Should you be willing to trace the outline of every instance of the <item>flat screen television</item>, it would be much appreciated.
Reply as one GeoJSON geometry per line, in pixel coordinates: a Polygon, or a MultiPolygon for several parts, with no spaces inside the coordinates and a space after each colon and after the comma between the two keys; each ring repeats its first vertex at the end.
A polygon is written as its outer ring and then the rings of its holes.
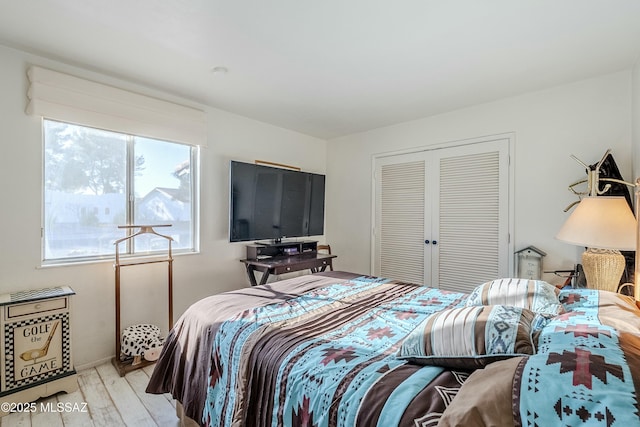
{"type": "Polygon", "coordinates": [[[324,234],[325,175],[310,173],[235,161],[230,162],[230,227],[229,238],[230,242],[257,240],[271,240],[278,243],[284,238],[320,235],[324,234]]]}

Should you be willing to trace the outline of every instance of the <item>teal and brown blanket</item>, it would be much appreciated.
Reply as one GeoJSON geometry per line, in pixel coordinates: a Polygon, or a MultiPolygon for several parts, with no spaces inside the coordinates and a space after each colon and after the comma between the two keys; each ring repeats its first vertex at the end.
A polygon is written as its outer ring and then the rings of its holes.
{"type": "Polygon", "coordinates": [[[536,354],[525,359],[518,367],[514,403],[518,409],[516,421],[520,425],[561,425],[622,426],[640,425],[640,404],[638,393],[640,389],[640,313],[632,302],[626,305],[620,295],[594,290],[564,291],[560,296],[567,312],[552,319],[541,332],[538,342],[538,350],[536,354]]]}
{"type": "Polygon", "coordinates": [[[378,426],[483,425],[622,425],[626,427],[638,422],[638,393],[640,389],[640,312],[631,299],[615,294],[588,290],[564,292],[560,295],[567,311],[547,323],[540,332],[538,354],[493,363],[478,371],[457,371],[435,366],[417,366],[395,356],[404,338],[425,318],[436,311],[463,306],[467,296],[416,285],[369,277],[346,279],[312,276],[279,282],[262,289],[248,289],[206,298],[187,310],[171,332],[147,390],[156,393],[170,392],[183,404],[185,413],[204,426],[378,426]]]}

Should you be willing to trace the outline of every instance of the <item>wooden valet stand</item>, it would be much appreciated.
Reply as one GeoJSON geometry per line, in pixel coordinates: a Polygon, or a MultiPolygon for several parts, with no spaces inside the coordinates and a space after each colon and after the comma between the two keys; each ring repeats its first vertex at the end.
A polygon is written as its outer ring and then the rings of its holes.
{"type": "Polygon", "coordinates": [[[139,229],[134,233],[129,235],[114,242],[115,248],[115,260],[114,264],[115,274],[115,329],[116,351],[112,362],[118,371],[121,378],[128,372],[147,366],[156,362],[144,360],[140,363],[133,365],[133,360],[121,361],[121,341],[122,337],[121,322],[121,306],[120,301],[121,295],[120,291],[121,285],[121,268],[129,266],[159,263],[167,262],[168,266],[168,313],[169,329],[173,328],[173,269],[172,246],[173,238],[159,233],[154,230],[154,227],[170,227],[170,224],[162,224],[160,225],[132,225],[118,226],[118,228],[132,230],[139,229]],[[141,261],[134,261],[122,263],[120,259],[119,248],[120,243],[131,240],[142,234],[152,234],[168,240],[168,250],[166,258],[141,261]]]}

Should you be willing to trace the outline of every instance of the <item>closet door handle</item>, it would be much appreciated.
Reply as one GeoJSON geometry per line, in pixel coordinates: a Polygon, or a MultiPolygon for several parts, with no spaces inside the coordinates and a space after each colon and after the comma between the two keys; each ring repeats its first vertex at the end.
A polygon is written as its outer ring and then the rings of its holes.
{"type": "Polygon", "coordinates": [[[434,239],[432,242],[433,245],[436,245],[437,243],[436,239],[435,241],[434,239]]]}
{"type": "Polygon", "coordinates": [[[430,241],[429,240],[425,240],[424,243],[426,244],[430,244],[430,241]]]}

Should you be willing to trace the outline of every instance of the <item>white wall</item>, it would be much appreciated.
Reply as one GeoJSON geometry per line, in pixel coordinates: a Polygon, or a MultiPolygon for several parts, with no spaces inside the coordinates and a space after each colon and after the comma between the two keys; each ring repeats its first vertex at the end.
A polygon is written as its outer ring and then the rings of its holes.
{"type": "MultiPolygon", "coordinates": [[[[25,115],[27,82],[26,71],[28,66],[35,64],[166,99],[189,104],[165,94],[64,64],[0,46],[0,177],[2,184],[2,207],[0,214],[2,229],[2,252],[0,258],[0,292],[10,292],[65,284],[71,286],[77,293],[73,300],[73,347],[76,366],[85,366],[111,357],[114,353],[114,274],[111,262],[74,266],[39,268],[41,256],[40,246],[42,158],[41,126],[39,118],[25,115]]],[[[176,318],[193,302],[208,295],[249,285],[243,266],[238,260],[244,255],[244,244],[228,244],[228,163],[230,159],[250,161],[260,159],[296,165],[307,171],[324,173],[326,169],[326,142],[321,140],[214,109],[207,109],[209,148],[201,150],[201,254],[176,256],[174,263],[174,309],[176,318]]],[[[166,324],[166,288],[165,269],[163,265],[130,267],[123,274],[123,299],[129,286],[138,288],[138,293],[129,287],[129,295],[138,295],[131,309],[148,310],[149,320],[161,326],[166,324]]]]}
{"type": "MultiPolygon", "coordinates": [[[[567,189],[569,184],[585,176],[582,168],[569,157],[572,153],[588,164],[596,163],[610,147],[624,177],[631,180],[631,71],[624,71],[541,91],[367,132],[330,140],[328,150],[327,240],[338,257],[334,264],[340,269],[370,274],[371,196],[371,176],[372,154],[510,132],[515,132],[515,218],[515,250],[532,245],[545,251],[544,268],[548,270],[572,268],[579,260],[582,249],[555,240],[554,236],[566,218],[563,208],[576,199],[567,189]]],[[[554,283],[562,280],[547,274],[544,279],[554,283]]]]}
{"type": "MultiPolygon", "coordinates": [[[[633,75],[632,98],[632,123],[633,129],[632,133],[633,169],[633,179],[637,181],[640,177],[640,58],[635,64],[632,71],[633,75]]],[[[635,298],[640,301],[640,277],[638,277],[638,271],[636,268],[635,287],[635,298]]],[[[640,212],[640,206],[635,204],[636,213],[640,212]]],[[[640,265],[640,260],[636,258],[636,266],[640,265]]],[[[636,214],[636,218],[639,219],[640,215],[636,214]]],[[[636,188],[636,192],[640,191],[640,188],[636,188]]],[[[638,247],[636,253],[636,257],[638,256],[638,247]]]]}
{"type": "Polygon", "coordinates": [[[640,60],[637,61],[632,71],[633,76],[632,78],[633,82],[632,91],[632,123],[633,129],[632,133],[633,149],[633,180],[640,178],[640,60]]]}

